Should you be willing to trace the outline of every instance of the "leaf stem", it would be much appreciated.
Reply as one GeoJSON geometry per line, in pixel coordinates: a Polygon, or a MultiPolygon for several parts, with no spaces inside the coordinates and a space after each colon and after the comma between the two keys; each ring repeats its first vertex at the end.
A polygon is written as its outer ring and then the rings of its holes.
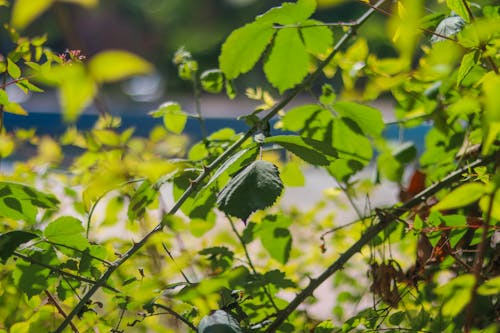
{"type": "MultiPolygon", "coordinates": [[[[235,226],[234,222],[230,216],[226,214],[225,214],[227,218],[230,223],[232,229],[235,234],[240,242],[244,251],[247,261],[254,275],[258,276],[259,274],[256,270],[245,243],[243,239],[237,230],[235,226]]],[[[264,284],[263,288],[264,292],[272,305],[276,311],[280,310],[277,306],[273,299],[271,294],[264,284]]]]}
{"type": "MultiPolygon", "coordinates": [[[[477,295],[477,290],[483,281],[481,272],[484,260],[486,249],[488,242],[488,233],[490,229],[491,215],[495,197],[499,193],[498,187],[495,187],[489,196],[489,201],[486,213],[486,217],[484,222],[481,226],[483,229],[480,242],[474,259],[472,270],[475,278],[475,282],[471,292],[471,298],[465,310],[464,332],[468,333],[471,331],[474,321],[474,306],[477,295]]],[[[496,158],[494,170],[499,171],[498,163],[500,162],[500,157],[496,158]]]]}
{"type": "MultiPolygon", "coordinates": [[[[65,312],[62,308],[57,301],[48,290],[44,290],[44,292],[46,295],[48,299],[50,304],[54,305],[55,309],[56,308],[60,315],[66,318],[67,316],[65,312]]],[[[75,326],[73,322],[70,322],[70,326],[74,333],[79,333],[79,331],[77,327],[75,326]]]]}
{"type": "Polygon", "coordinates": [[[178,313],[173,310],[169,307],[158,303],[153,303],[153,306],[160,308],[164,310],[169,314],[173,316],[181,321],[192,329],[192,330],[197,331],[197,327],[187,319],[178,313]]]}
{"type": "MultiPolygon", "coordinates": [[[[12,253],[17,257],[18,257],[32,264],[38,265],[48,269],[59,274],[76,280],[94,285],[97,284],[97,281],[81,276],[65,271],[59,268],[39,261],[30,257],[17,252],[12,253]]],[[[120,291],[105,284],[101,286],[120,294],[120,291]]]]}

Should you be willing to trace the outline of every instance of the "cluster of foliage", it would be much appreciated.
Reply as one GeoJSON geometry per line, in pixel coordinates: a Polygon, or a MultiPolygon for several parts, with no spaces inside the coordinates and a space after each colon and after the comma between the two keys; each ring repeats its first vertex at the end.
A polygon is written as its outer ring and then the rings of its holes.
{"type": "MultiPolygon", "coordinates": [[[[43,46],[47,36],[23,37],[19,32],[55,1],[2,1],[4,11],[12,5],[11,23],[4,26],[12,40],[12,51],[0,57],[0,125],[0,156],[3,160],[25,145],[36,146],[38,154],[24,162],[14,162],[0,176],[0,332],[227,332],[497,332],[500,315],[500,294],[498,226],[500,219],[500,99],[499,51],[500,41],[500,6],[484,1],[479,6],[466,0],[428,1],[363,1],[367,12],[350,22],[321,22],[314,19],[316,0],[300,0],[276,6],[230,34],[221,48],[220,68],[200,73],[198,63],[184,48],[173,56],[181,78],[192,83],[195,98],[199,101],[201,90],[236,97],[235,80],[262,62],[266,79],[282,95],[278,101],[260,88],[248,90],[248,96],[264,103],[241,119],[251,128],[242,135],[229,128],[207,134],[200,106],[195,114],[187,114],[177,102],[164,103],[150,115],[164,121],[145,138],[134,136],[134,129],[120,129],[120,120],[103,113],[91,131],[80,132],[72,125],[61,138],[36,135],[36,130],[5,131],[3,113],[27,114],[21,105],[10,101],[5,89],[13,84],[27,92],[42,92],[41,86],[57,87],[63,116],[70,125],[96,98],[101,85],[150,71],[152,66],[142,58],[123,51],[104,51],[87,60],[75,50],[58,56],[43,46]],[[279,207],[276,202],[287,188],[305,185],[303,171],[311,166],[324,169],[357,212],[357,221],[345,221],[336,216],[327,203],[339,199],[334,191],[310,211],[279,207]],[[396,124],[402,129],[430,123],[423,152],[419,156],[413,142],[390,142],[382,135],[387,127],[380,111],[365,104],[382,96],[394,99],[396,124]],[[356,35],[359,28],[374,15],[382,16],[398,55],[382,59],[370,51],[370,41],[356,35]],[[381,180],[402,184],[417,162],[409,187],[401,185],[400,201],[391,206],[364,211],[355,198],[367,195],[381,180]],[[331,318],[320,318],[312,311],[318,286],[329,283],[332,288],[331,318]],[[191,145],[183,132],[189,117],[199,120],[204,139],[191,145]],[[321,77],[340,77],[344,86],[338,95],[327,82],[318,94],[312,84],[321,77]],[[309,92],[317,102],[287,109],[287,104],[302,91],[309,92]],[[377,178],[362,178],[366,169],[376,170],[377,178]],[[64,156],[67,147],[79,148],[80,154],[64,156]]],[[[71,0],[89,6],[97,1],[71,0]]]]}

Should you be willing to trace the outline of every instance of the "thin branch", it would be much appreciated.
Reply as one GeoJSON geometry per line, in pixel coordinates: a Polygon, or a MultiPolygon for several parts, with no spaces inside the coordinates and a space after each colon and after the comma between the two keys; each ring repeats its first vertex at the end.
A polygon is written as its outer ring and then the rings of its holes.
{"type": "Polygon", "coordinates": [[[489,158],[479,159],[467,166],[454,172],[439,182],[429,187],[402,205],[388,210],[388,214],[378,214],[379,223],[373,225],[364,231],[360,239],[355,243],[334,262],[316,278],[311,280],[308,286],[299,293],[288,305],[288,306],[279,312],[274,322],[266,329],[265,333],[275,332],[294,310],[307,298],[312,295],[317,288],[334,273],[339,270],[358,252],[382,231],[394,222],[393,215],[399,217],[412,208],[427,200],[428,198],[462,177],[462,174],[471,168],[479,166],[491,162],[493,157],[491,155],[489,158]]]}
{"type": "Polygon", "coordinates": [[[197,331],[197,327],[191,322],[187,319],[175,311],[168,307],[164,305],[157,303],[153,303],[153,306],[160,308],[164,310],[169,314],[173,316],[181,321],[191,328],[192,330],[197,331]]]}
{"type": "MultiPolygon", "coordinates": [[[[58,312],[62,317],[66,318],[67,316],[65,312],[62,308],[57,301],[48,290],[44,290],[45,293],[48,299],[50,304],[54,305],[58,312]]],[[[74,333],[79,333],[79,331],[77,327],[75,326],[73,322],[70,322],[70,326],[74,333]]]]}
{"type": "Polygon", "coordinates": [[[185,281],[186,281],[188,285],[191,285],[192,283],[188,278],[186,275],[176,262],[174,258],[164,242],[162,242],[162,246],[164,250],[165,250],[172,261],[176,266],[178,270],[179,270],[185,281]]]}
{"type": "MultiPolygon", "coordinates": [[[[244,251],[247,261],[253,273],[257,276],[258,276],[258,272],[257,272],[250,256],[247,248],[245,243],[243,239],[237,230],[233,221],[231,217],[227,214],[225,214],[227,219],[230,223],[232,229],[235,234],[240,242],[244,251]]],[[[274,301],[271,294],[265,285],[261,287],[263,288],[265,294],[269,300],[271,304],[276,311],[280,310],[274,301]]]]}
{"type": "MultiPolygon", "coordinates": [[[[489,201],[486,213],[485,221],[482,225],[483,230],[480,243],[478,245],[478,249],[475,256],[472,271],[475,278],[475,282],[471,292],[471,297],[465,311],[464,331],[467,333],[471,331],[474,321],[474,306],[477,295],[477,290],[481,284],[482,280],[481,272],[484,260],[486,249],[488,242],[488,235],[490,228],[491,217],[495,196],[499,189],[496,186],[489,196],[489,201]]],[[[496,161],[494,170],[498,170],[498,164],[500,160],[499,156],[496,161]]]]}
{"type": "MultiPolygon", "coordinates": [[[[59,268],[39,261],[30,257],[17,252],[12,253],[17,257],[22,259],[32,264],[35,264],[41,266],[59,274],[76,280],[94,285],[98,282],[82,276],[81,276],[65,271],[59,268]]],[[[120,291],[106,284],[101,286],[120,294],[120,291]]]]}

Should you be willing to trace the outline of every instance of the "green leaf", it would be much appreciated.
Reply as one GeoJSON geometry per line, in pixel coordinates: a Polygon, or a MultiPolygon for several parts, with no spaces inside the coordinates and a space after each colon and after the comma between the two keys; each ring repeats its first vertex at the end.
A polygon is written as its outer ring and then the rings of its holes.
{"type": "Polygon", "coordinates": [[[470,18],[471,19],[467,10],[466,5],[464,2],[466,2],[470,9],[470,2],[465,0],[446,0],[447,5],[449,9],[453,11],[457,14],[467,22],[470,22],[470,18]]]}
{"type": "Polygon", "coordinates": [[[89,247],[90,245],[88,241],[83,234],[85,230],[79,220],[73,217],[69,216],[64,216],[57,219],[49,224],[44,231],[44,236],[51,242],[58,244],[69,246],[77,249],[82,250],[89,247]]]}
{"type": "Polygon", "coordinates": [[[50,209],[55,209],[59,203],[59,202],[54,196],[40,192],[31,187],[20,184],[7,182],[0,182],[0,216],[6,217],[18,220],[24,220],[31,224],[35,223],[35,219],[39,208],[50,209]]]}
{"type": "Polygon", "coordinates": [[[222,310],[215,310],[211,314],[204,317],[201,320],[198,327],[198,333],[243,333],[237,321],[233,318],[231,314],[222,310]]]}
{"type": "Polygon", "coordinates": [[[259,22],[253,22],[233,31],[226,40],[222,46],[221,53],[219,57],[220,68],[229,80],[233,79],[244,73],[248,72],[255,64],[270,42],[275,32],[271,24],[263,24],[259,22]]]}
{"type": "Polygon", "coordinates": [[[499,295],[500,293],[500,276],[498,276],[486,281],[479,287],[477,291],[479,295],[488,296],[499,295]]]}
{"type": "Polygon", "coordinates": [[[329,333],[333,332],[334,327],[333,323],[329,320],[327,320],[319,323],[314,329],[313,333],[329,333]]]}
{"type": "Polygon", "coordinates": [[[382,112],[372,107],[352,102],[338,102],[333,104],[335,111],[342,117],[348,118],[355,122],[359,127],[362,130],[363,134],[373,136],[375,137],[380,136],[384,128],[384,123],[382,115],[382,112]]]}
{"type": "Polygon", "coordinates": [[[338,157],[336,150],[324,142],[292,135],[282,135],[280,136],[273,136],[265,139],[265,143],[275,143],[281,146],[287,150],[293,153],[305,161],[313,165],[326,165],[330,164],[331,160],[338,157]]]}
{"type": "Polygon", "coordinates": [[[0,234],[0,261],[4,264],[7,260],[21,244],[23,244],[35,238],[40,237],[36,234],[19,230],[8,232],[0,234]]]}
{"type": "Polygon", "coordinates": [[[156,197],[157,193],[154,188],[148,180],[146,180],[141,184],[132,197],[128,209],[128,216],[130,220],[135,220],[141,218],[145,213],[147,206],[153,202],[156,197]]]}
{"type": "Polygon", "coordinates": [[[309,57],[305,47],[302,41],[298,30],[294,29],[280,29],[277,34],[270,54],[264,66],[264,71],[268,80],[274,87],[278,88],[281,93],[287,89],[291,88],[302,81],[307,74],[309,62],[309,57]]]}
{"type": "Polygon", "coordinates": [[[469,274],[464,274],[452,280],[444,285],[438,287],[434,290],[443,300],[442,312],[444,316],[452,318],[459,314],[468,303],[471,297],[471,291],[474,285],[475,279],[473,275],[469,274]]]}
{"type": "Polygon", "coordinates": [[[280,195],[283,189],[283,185],[279,176],[279,172],[276,166],[269,162],[260,160],[252,163],[237,173],[219,193],[217,196],[217,204],[222,211],[230,215],[240,218],[245,222],[251,213],[257,210],[266,208],[272,205],[280,195]]]}
{"type": "Polygon", "coordinates": [[[158,109],[149,113],[154,117],[163,117],[163,122],[165,127],[170,131],[176,134],[180,134],[184,129],[187,122],[187,115],[182,109],[179,103],[170,101],[164,103],[160,105],[158,109]]]}
{"type": "Polygon", "coordinates": [[[24,28],[51,6],[54,0],[39,0],[35,1],[29,0],[15,0],[12,11],[11,22],[12,26],[18,29],[22,29],[24,28]]]}
{"type": "Polygon", "coordinates": [[[217,69],[208,70],[203,72],[200,77],[201,85],[204,90],[210,93],[217,93],[221,92],[224,86],[224,76],[221,70],[217,69]]]}
{"type": "Polygon", "coordinates": [[[300,28],[300,34],[304,42],[307,52],[311,53],[316,55],[326,53],[328,49],[332,46],[333,42],[333,33],[329,28],[325,26],[321,26],[322,22],[314,20],[307,20],[301,24],[306,28],[300,28]],[[314,25],[319,25],[315,27],[310,27],[314,25]]]}
{"type": "Polygon", "coordinates": [[[316,0],[298,0],[296,3],[284,2],[281,6],[272,8],[265,13],[258,17],[257,16],[257,21],[262,22],[266,22],[274,24],[287,25],[300,23],[309,18],[313,14],[316,9],[316,0]]]}
{"type": "Polygon", "coordinates": [[[432,211],[436,211],[453,209],[462,207],[467,206],[479,200],[483,195],[486,191],[486,186],[482,183],[467,183],[455,189],[447,195],[437,204],[431,208],[432,211]]]}
{"type": "Polygon", "coordinates": [[[333,135],[333,145],[337,150],[340,158],[351,159],[358,161],[363,164],[368,164],[373,155],[373,150],[369,139],[364,135],[362,130],[354,121],[349,118],[342,118],[334,120],[332,129],[333,135]]]}
{"type": "Polygon", "coordinates": [[[457,77],[457,86],[459,86],[463,80],[469,73],[477,61],[476,61],[478,54],[477,50],[474,50],[469,52],[463,56],[458,72],[457,77]]]}
{"type": "Polygon", "coordinates": [[[269,253],[272,257],[284,265],[288,261],[292,243],[292,238],[288,228],[292,223],[291,219],[281,215],[269,215],[264,218],[259,226],[257,232],[259,235],[263,246],[269,253]]]}
{"type": "Polygon", "coordinates": [[[21,71],[20,69],[15,62],[14,62],[9,58],[7,58],[7,71],[10,76],[14,79],[18,79],[21,75],[21,71]]]}
{"type": "Polygon", "coordinates": [[[203,249],[198,253],[201,255],[207,256],[207,258],[210,262],[212,270],[219,273],[225,271],[230,268],[233,262],[234,253],[224,246],[219,246],[217,247],[212,247],[203,249]]]}
{"type": "Polygon", "coordinates": [[[152,65],[140,57],[131,53],[124,51],[113,50],[109,51],[104,51],[91,58],[89,62],[89,71],[92,78],[99,82],[109,82],[118,81],[131,76],[150,73],[153,69],[152,65]]]}
{"type": "Polygon", "coordinates": [[[304,186],[305,182],[305,178],[300,168],[300,164],[295,161],[290,161],[285,164],[281,171],[280,175],[284,185],[292,187],[300,187],[304,186]]]}

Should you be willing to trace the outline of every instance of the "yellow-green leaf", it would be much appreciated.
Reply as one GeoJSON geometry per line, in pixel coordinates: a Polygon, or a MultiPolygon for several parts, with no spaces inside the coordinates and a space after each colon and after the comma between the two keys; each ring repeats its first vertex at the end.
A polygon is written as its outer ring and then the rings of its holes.
{"type": "Polygon", "coordinates": [[[16,0],[13,7],[11,21],[12,26],[18,29],[23,29],[46,10],[50,7],[54,0],[16,0]]]}
{"type": "Polygon", "coordinates": [[[18,79],[21,75],[21,71],[19,67],[9,58],[7,58],[7,71],[10,76],[14,79],[18,79]]]}
{"type": "Polygon", "coordinates": [[[453,11],[461,17],[467,22],[470,22],[470,17],[466,6],[469,6],[470,9],[470,5],[469,1],[459,0],[446,0],[447,5],[449,9],[453,11]]]}
{"type": "Polygon", "coordinates": [[[466,206],[477,201],[481,196],[485,193],[486,189],[485,185],[481,183],[469,183],[461,186],[455,189],[442,199],[439,203],[432,207],[432,211],[447,210],[466,206]]]}
{"type": "Polygon", "coordinates": [[[153,68],[151,64],[142,58],[129,52],[116,50],[112,50],[108,51],[104,51],[94,56],[89,63],[89,71],[91,76],[98,82],[111,82],[121,80],[130,76],[150,73],[153,68]]]}
{"type": "Polygon", "coordinates": [[[5,105],[4,106],[4,111],[13,114],[26,116],[29,113],[20,105],[16,103],[9,103],[5,105]]]}
{"type": "Polygon", "coordinates": [[[90,8],[94,7],[98,4],[98,0],[59,0],[57,1],[72,3],[80,5],[84,7],[90,8]]]}

